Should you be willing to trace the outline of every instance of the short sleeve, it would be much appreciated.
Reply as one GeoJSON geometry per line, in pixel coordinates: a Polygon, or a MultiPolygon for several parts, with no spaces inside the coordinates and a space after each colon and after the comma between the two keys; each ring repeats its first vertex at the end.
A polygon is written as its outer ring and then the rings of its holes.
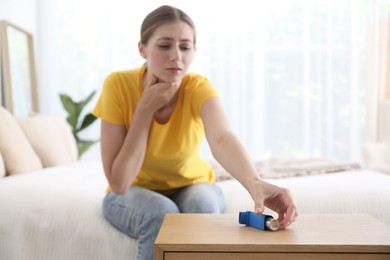
{"type": "Polygon", "coordinates": [[[216,97],[220,97],[218,93],[207,78],[203,77],[197,78],[197,82],[192,95],[192,101],[191,99],[193,114],[196,116],[200,116],[201,109],[203,105],[208,99],[216,97]]]}
{"type": "Polygon", "coordinates": [[[124,120],[124,116],[122,111],[122,107],[120,103],[119,79],[115,73],[111,73],[105,80],[103,86],[102,92],[92,113],[97,117],[103,120],[114,124],[121,125],[125,124],[124,120]]]}

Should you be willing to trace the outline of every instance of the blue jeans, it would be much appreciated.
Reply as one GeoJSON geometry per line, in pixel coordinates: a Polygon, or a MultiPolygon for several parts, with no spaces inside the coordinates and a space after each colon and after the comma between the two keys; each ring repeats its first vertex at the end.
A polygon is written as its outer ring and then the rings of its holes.
{"type": "Polygon", "coordinates": [[[214,184],[205,183],[201,183],[186,187],[169,196],[165,196],[159,193],[139,187],[130,187],[125,195],[119,195],[109,191],[105,197],[103,203],[103,213],[106,219],[114,226],[122,232],[137,240],[137,247],[136,260],[154,260],[154,243],[164,218],[167,213],[222,213],[224,210],[224,199],[222,190],[214,184]]]}

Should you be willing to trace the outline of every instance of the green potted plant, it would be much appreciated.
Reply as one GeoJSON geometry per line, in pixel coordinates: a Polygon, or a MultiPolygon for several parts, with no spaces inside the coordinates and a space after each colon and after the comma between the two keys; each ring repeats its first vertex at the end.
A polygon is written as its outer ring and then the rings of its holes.
{"type": "Polygon", "coordinates": [[[68,94],[60,93],[60,97],[62,104],[64,108],[68,113],[67,120],[68,124],[71,126],[72,132],[76,140],[78,149],[78,154],[79,158],[94,144],[100,140],[85,140],[80,138],[79,133],[83,130],[87,128],[88,126],[92,125],[97,118],[91,113],[86,114],[82,120],[80,119],[82,112],[86,105],[90,102],[94,95],[95,95],[96,91],[93,91],[88,97],[83,100],[79,102],[75,102],[68,94]]]}

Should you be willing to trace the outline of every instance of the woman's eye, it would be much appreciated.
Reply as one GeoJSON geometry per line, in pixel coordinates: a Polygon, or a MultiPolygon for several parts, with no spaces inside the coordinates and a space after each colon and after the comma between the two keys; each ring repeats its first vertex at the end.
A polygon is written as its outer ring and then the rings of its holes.
{"type": "Polygon", "coordinates": [[[190,51],[194,48],[193,47],[192,45],[184,45],[180,46],[181,50],[186,51],[190,51]]]}
{"type": "MultiPolygon", "coordinates": [[[[167,44],[159,44],[158,47],[159,48],[163,50],[167,50],[171,48],[171,45],[167,44]]],[[[180,50],[185,51],[189,51],[193,48],[191,46],[185,45],[181,45],[183,46],[179,46],[180,50]]]]}

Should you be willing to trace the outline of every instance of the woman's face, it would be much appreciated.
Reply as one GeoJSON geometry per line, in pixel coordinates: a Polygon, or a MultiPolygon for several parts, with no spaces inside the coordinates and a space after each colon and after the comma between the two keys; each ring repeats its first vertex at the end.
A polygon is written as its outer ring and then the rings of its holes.
{"type": "Polygon", "coordinates": [[[180,83],[183,78],[188,72],[189,67],[192,61],[194,53],[194,31],[191,26],[184,22],[178,21],[180,22],[173,22],[164,24],[158,27],[148,42],[147,45],[139,44],[140,54],[146,59],[147,65],[147,74],[154,74],[160,81],[167,82],[173,82],[180,83]]]}

